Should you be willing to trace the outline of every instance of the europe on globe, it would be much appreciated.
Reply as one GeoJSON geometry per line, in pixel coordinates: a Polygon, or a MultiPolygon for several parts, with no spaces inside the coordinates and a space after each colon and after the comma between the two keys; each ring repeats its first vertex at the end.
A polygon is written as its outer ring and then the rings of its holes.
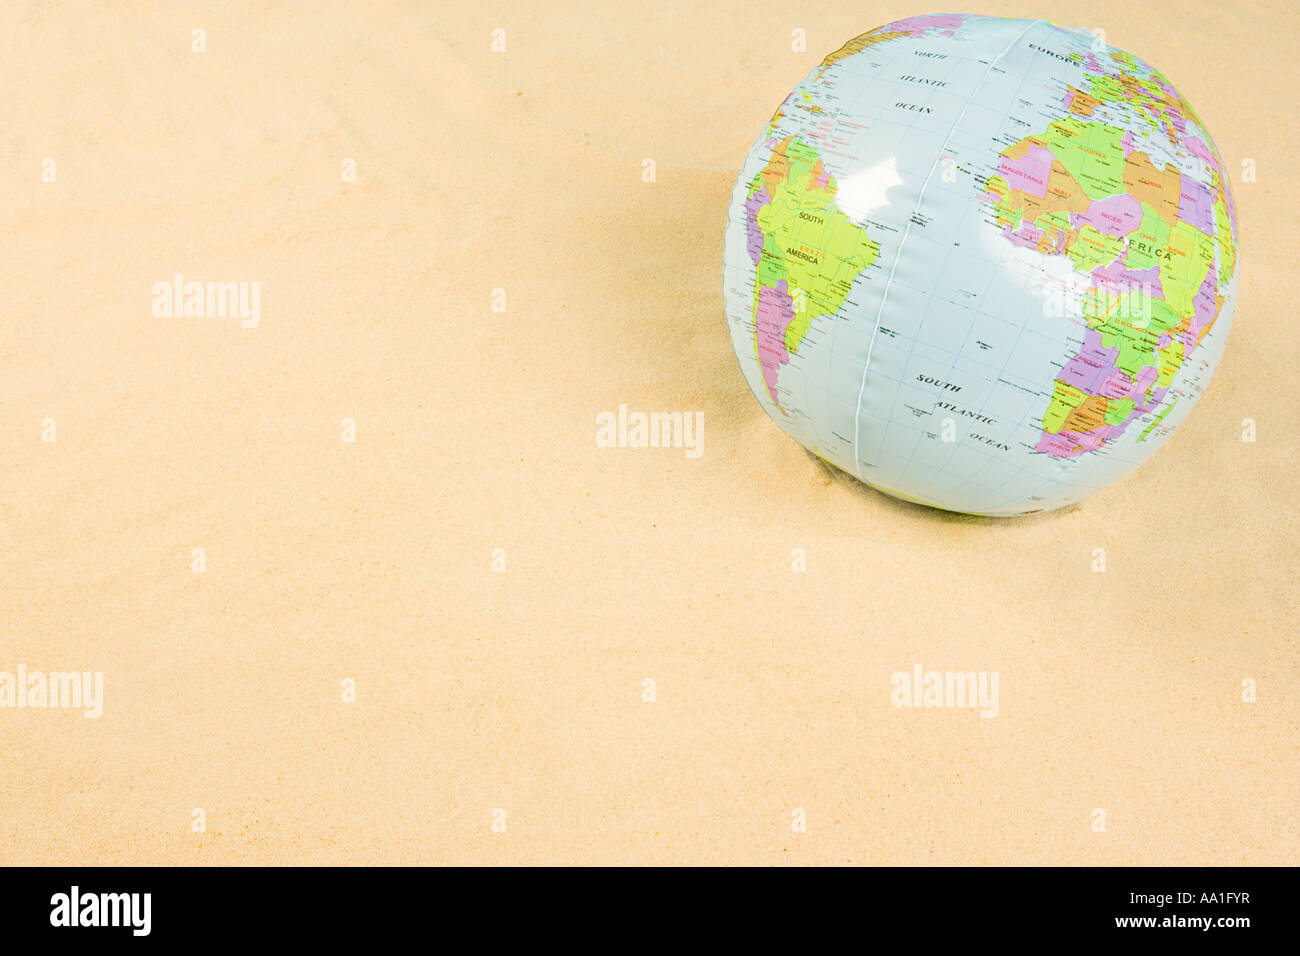
{"type": "Polygon", "coordinates": [[[784,431],[822,459],[890,495],[951,511],[1006,517],[1068,506],[1116,481],[1148,458],[1188,415],[1223,355],[1238,286],[1237,215],[1224,162],[1196,112],[1160,71],[1089,32],[1044,22],[942,13],[897,21],[858,36],[824,59],[782,103],[747,155],[732,196],[724,244],[724,296],[728,326],[744,377],[759,402],[784,431]]]}

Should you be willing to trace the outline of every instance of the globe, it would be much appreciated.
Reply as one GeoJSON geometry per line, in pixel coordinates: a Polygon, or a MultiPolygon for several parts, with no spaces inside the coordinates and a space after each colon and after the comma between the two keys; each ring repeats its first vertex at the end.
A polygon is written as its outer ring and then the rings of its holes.
{"type": "Polygon", "coordinates": [[[760,404],[787,434],[828,463],[891,495],[950,511],[1001,517],[1069,506],[1125,476],[1159,448],[1195,405],[1223,354],[1237,292],[1237,222],[1224,161],[1197,114],[1162,72],[1090,32],[1035,21],[947,13],[899,20],[856,37],[825,58],[783,102],[749,151],[734,188],[725,235],[723,277],[726,318],[743,375],[760,404]]]}

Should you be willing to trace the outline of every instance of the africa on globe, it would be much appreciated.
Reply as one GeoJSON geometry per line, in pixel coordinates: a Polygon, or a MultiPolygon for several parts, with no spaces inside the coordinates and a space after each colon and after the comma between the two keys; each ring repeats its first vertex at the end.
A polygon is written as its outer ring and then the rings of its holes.
{"type": "Polygon", "coordinates": [[[783,102],[748,154],[733,192],[724,242],[724,295],[728,325],[744,377],[761,405],[783,430],[820,458],[890,495],[951,511],[1003,517],[1060,508],[1105,488],[1149,458],[1191,411],[1219,362],[1227,340],[1238,286],[1237,217],[1225,165],[1201,119],[1162,72],[1090,32],[1037,21],[941,13],[893,22],[857,37],[824,59],[783,102]]]}

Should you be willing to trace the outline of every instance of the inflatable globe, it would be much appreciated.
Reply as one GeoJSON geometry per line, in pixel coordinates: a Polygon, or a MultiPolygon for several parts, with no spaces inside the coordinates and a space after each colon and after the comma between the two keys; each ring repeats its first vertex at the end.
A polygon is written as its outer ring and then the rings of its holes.
{"type": "Polygon", "coordinates": [[[783,430],[819,457],[888,494],[951,511],[1016,516],[1065,506],[1108,486],[1148,458],[1191,411],[1223,354],[1236,295],[1238,267],[1236,215],[1226,168],[1202,121],[1169,80],[1152,66],[1086,32],[1034,21],[947,14],[901,20],[862,34],[825,58],[784,101],[749,152],[732,195],[724,249],[724,293],[728,325],[744,377],[761,405],[783,430]]]}

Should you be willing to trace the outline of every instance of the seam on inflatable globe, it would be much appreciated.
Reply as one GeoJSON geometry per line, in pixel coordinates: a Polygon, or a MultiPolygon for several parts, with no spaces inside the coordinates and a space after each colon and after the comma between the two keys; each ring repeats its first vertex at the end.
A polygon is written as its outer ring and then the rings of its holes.
{"type": "MultiPolygon", "coordinates": [[[[862,473],[860,451],[861,409],[874,346],[880,327],[886,302],[903,249],[914,221],[913,217],[909,216],[899,243],[881,298],[872,334],[868,345],[855,412],[853,450],[855,469],[859,479],[865,483],[870,484],[862,473]]],[[[955,119],[919,191],[913,212],[919,211],[927,188],[965,114],[995,66],[1036,26],[1045,21],[1039,19],[1033,21],[1023,30],[991,61],[955,119]]]]}

